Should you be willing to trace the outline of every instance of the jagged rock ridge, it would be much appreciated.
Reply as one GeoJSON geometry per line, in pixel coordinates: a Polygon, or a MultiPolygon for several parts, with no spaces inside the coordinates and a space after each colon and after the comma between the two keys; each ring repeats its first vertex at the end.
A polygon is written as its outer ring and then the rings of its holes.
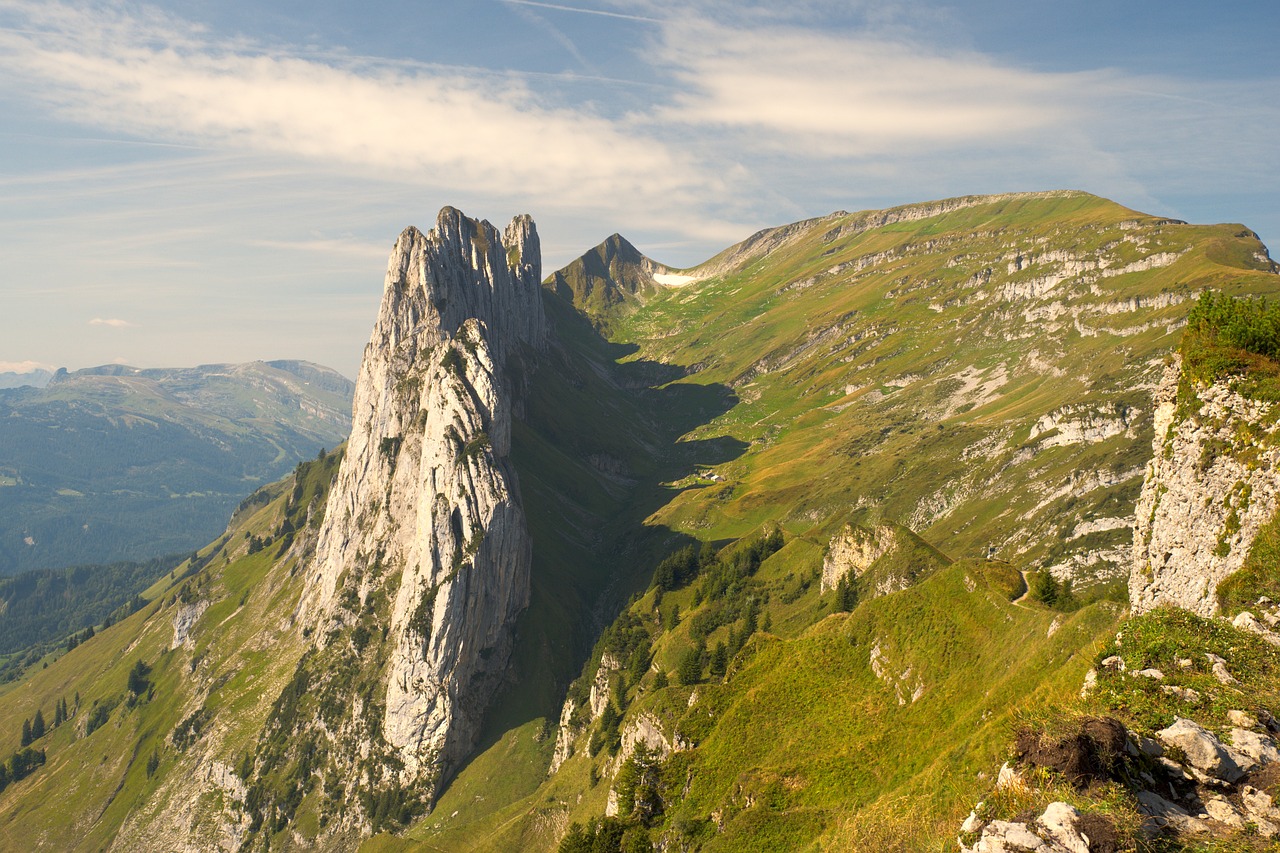
{"type": "Polygon", "coordinates": [[[494,227],[445,207],[429,235],[410,227],[400,235],[390,258],[379,316],[365,354],[355,393],[352,437],[330,498],[300,609],[301,624],[313,628],[320,647],[350,625],[373,596],[385,595],[390,605],[384,707],[378,728],[402,764],[401,780],[434,786],[472,746],[481,718],[510,656],[515,617],[528,603],[531,547],[510,454],[511,387],[506,366],[544,343],[546,331],[539,291],[540,247],[532,219],[518,216],[500,236],[494,227]]]}

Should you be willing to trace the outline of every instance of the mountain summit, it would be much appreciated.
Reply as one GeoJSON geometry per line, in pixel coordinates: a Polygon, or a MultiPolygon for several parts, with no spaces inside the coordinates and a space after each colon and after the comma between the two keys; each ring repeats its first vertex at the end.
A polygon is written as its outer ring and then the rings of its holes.
{"type": "Polygon", "coordinates": [[[620,234],[615,233],[596,247],[556,272],[547,281],[547,286],[560,297],[572,304],[598,324],[607,325],[619,316],[628,313],[664,287],[684,283],[693,279],[647,257],[620,234]]]}
{"type": "MultiPolygon", "coordinates": [[[[531,546],[510,454],[512,387],[506,373],[522,351],[537,352],[547,334],[539,288],[540,252],[536,229],[529,217],[517,217],[501,235],[490,225],[445,207],[430,234],[407,228],[396,244],[389,262],[382,305],[356,383],[352,433],[326,508],[298,616],[317,641],[316,655],[305,663],[313,689],[339,694],[349,688],[332,658],[345,656],[353,632],[382,632],[375,662],[364,648],[359,669],[381,684],[360,712],[324,719],[323,731],[335,760],[354,768],[369,752],[384,749],[400,770],[384,781],[429,797],[472,746],[483,715],[510,657],[515,617],[528,603],[531,546]]],[[[299,731],[315,730],[300,720],[299,731]]]]}

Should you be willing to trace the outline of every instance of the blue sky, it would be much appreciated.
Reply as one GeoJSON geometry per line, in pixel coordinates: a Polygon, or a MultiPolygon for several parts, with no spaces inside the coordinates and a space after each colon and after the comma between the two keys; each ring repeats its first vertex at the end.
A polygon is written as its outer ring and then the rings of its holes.
{"type": "Polygon", "coordinates": [[[309,358],[353,375],[377,309],[387,253],[404,225],[428,226],[445,203],[501,225],[518,212],[535,216],[549,272],[618,230],[658,261],[692,266],[759,228],[817,215],[975,193],[1077,187],[1144,211],[1199,222],[1242,222],[1280,246],[1280,108],[1279,3],[1237,3],[1220,12],[1201,2],[806,2],[470,0],[466,2],[98,2],[0,1],[0,370],[24,363],[75,368],[115,361],[150,367],[275,358],[309,358]]]}

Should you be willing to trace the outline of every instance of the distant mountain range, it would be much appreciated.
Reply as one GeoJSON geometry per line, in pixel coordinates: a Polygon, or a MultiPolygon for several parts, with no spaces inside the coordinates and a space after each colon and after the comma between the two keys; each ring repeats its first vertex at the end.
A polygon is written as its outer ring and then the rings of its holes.
{"type": "Polygon", "coordinates": [[[39,388],[45,387],[53,377],[54,373],[48,370],[37,368],[30,371],[6,371],[0,372],[0,390],[29,386],[39,388]]]}
{"type": "Polygon", "coordinates": [[[231,510],[256,488],[285,474],[300,461],[342,441],[349,430],[353,383],[333,370],[301,361],[277,361],[171,369],[144,369],[115,365],[52,374],[46,386],[0,389],[0,574],[70,565],[144,559],[198,547],[221,531],[231,510]]]}

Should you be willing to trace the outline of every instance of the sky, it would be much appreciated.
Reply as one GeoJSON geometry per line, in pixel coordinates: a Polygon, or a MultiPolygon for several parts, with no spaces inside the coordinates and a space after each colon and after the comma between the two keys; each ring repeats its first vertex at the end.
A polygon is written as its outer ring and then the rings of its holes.
{"type": "Polygon", "coordinates": [[[354,376],[377,311],[388,253],[404,226],[430,227],[444,204],[501,226],[525,212],[537,221],[547,273],[619,231],[656,261],[691,267],[759,229],[809,217],[970,194],[1071,188],[1092,192],[1144,212],[1201,223],[1241,222],[1280,248],[1280,58],[1280,5],[1269,0],[1219,7],[1196,0],[971,0],[959,2],[663,0],[281,1],[60,2],[56,0],[0,0],[0,371],[34,366],[78,368],[114,362],[153,367],[283,358],[306,358],[354,376]]]}

